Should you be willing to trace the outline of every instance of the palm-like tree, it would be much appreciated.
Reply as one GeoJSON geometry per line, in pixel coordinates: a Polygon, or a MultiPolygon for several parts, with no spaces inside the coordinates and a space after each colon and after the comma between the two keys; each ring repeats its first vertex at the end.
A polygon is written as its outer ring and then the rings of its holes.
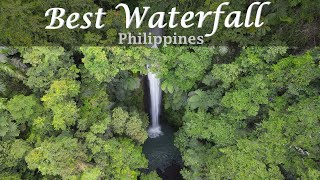
{"type": "Polygon", "coordinates": [[[10,59],[5,56],[6,55],[0,54],[0,72],[4,74],[5,75],[12,77],[19,80],[23,81],[26,77],[24,73],[24,72],[26,69],[26,67],[19,59],[15,58],[10,59]]]}

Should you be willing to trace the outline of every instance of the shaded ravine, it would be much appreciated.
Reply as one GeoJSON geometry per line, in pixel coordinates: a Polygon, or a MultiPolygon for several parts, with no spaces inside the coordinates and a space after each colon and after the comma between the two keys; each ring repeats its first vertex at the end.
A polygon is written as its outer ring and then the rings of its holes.
{"type": "MultiPolygon", "coordinates": [[[[147,173],[151,171],[157,171],[158,175],[163,179],[168,180],[178,180],[183,178],[180,174],[180,171],[183,166],[183,162],[179,150],[174,145],[174,137],[175,129],[171,127],[169,123],[167,123],[164,116],[162,111],[160,111],[160,117],[159,115],[160,124],[162,131],[162,135],[156,138],[148,138],[143,145],[143,152],[148,160],[149,162],[148,169],[143,172],[147,173]]],[[[149,82],[147,77],[143,77],[143,85],[145,94],[144,99],[146,110],[151,118],[150,102],[149,82]]]]}
{"type": "MultiPolygon", "coordinates": [[[[146,110],[149,115],[151,124],[148,130],[149,137],[143,145],[143,151],[149,161],[148,172],[156,170],[158,174],[162,179],[169,180],[177,180],[182,179],[180,172],[183,165],[181,154],[178,149],[174,145],[174,131],[172,127],[161,118],[161,109],[162,103],[161,81],[157,78],[155,73],[148,71],[148,78],[145,78],[145,82],[144,86],[146,110]]],[[[162,29],[152,29],[151,32],[155,35],[162,35],[162,29]]],[[[155,44],[150,48],[158,48],[155,44]]]]}

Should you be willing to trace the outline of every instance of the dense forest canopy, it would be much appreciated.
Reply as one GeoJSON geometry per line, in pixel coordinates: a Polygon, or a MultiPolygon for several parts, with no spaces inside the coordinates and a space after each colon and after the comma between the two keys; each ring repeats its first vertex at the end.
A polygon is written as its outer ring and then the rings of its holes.
{"type": "MultiPolygon", "coordinates": [[[[144,169],[148,169],[148,161],[142,151],[142,145],[148,137],[147,128],[149,124],[148,114],[145,112],[143,76],[147,74],[146,64],[151,65],[151,71],[157,74],[162,82],[164,113],[168,122],[178,130],[175,136],[175,144],[181,152],[184,165],[181,173],[184,179],[318,179],[320,175],[320,114],[320,55],[319,38],[320,2],[308,0],[271,0],[273,4],[264,18],[268,25],[261,29],[254,29],[249,33],[241,29],[224,29],[212,39],[207,39],[207,44],[214,40],[221,42],[225,46],[172,46],[155,49],[139,46],[95,46],[116,41],[117,34],[125,25],[122,14],[114,10],[114,6],[121,1],[99,0],[76,0],[72,2],[57,0],[49,1],[5,0],[0,2],[0,19],[1,31],[0,39],[5,45],[0,50],[0,179],[137,179],[150,180],[159,179],[156,172],[145,173],[144,169]],[[71,11],[88,11],[98,7],[103,7],[107,9],[112,18],[106,19],[107,31],[72,32],[66,29],[59,31],[44,31],[40,25],[33,23],[46,22],[43,10],[53,5],[62,6],[71,11]],[[39,44],[57,43],[61,46],[26,46],[37,44],[33,42],[35,34],[46,41],[39,44]],[[262,46],[249,46],[260,42],[262,46]],[[71,46],[80,42],[85,44],[77,46],[71,46]],[[25,14],[32,15],[30,20],[25,14]]],[[[135,6],[150,5],[159,10],[175,6],[182,10],[203,10],[214,9],[221,1],[198,1],[178,0],[146,1],[125,1],[128,5],[135,6]]],[[[238,9],[244,8],[250,3],[246,1],[232,1],[232,5],[238,9]]],[[[181,28],[178,33],[195,33],[191,30],[186,32],[181,28]]],[[[168,29],[164,29],[165,33],[173,33],[168,29]]]]}

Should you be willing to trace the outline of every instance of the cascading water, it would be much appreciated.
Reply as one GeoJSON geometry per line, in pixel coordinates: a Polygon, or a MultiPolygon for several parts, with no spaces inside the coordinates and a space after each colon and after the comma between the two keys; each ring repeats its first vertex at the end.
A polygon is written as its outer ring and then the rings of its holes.
{"type": "MultiPolygon", "coordinates": [[[[143,146],[143,151],[148,159],[149,162],[148,169],[149,172],[156,170],[161,178],[169,177],[174,177],[174,179],[182,179],[182,178],[179,172],[183,166],[181,155],[178,149],[174,145],[174,130],[166,122],[161,120],[162,122],[160,127],[161,100],[162,100],[161,93],[162,95],[161,86],[161,82],[159,78],[157,78],[156,72],[151,72],[150,64],[147,67],[148,71],[148,75],[150,95],[150,108],[151,124],[148,130],[149,138],[145,142],[143,146]]],[[[150,29],[151,33],[157,36],[162,36],[163,32],[161,28],[150,29]]],[[[153,48],[158,48],[155,42],[154,44],[149,47],[153,48]]]]}
{"type": "MultiPolygon", "coordinates": [[[[161,135],[162,135],[161,127],[159,123],[159,119],[161,110],[161,84],[160,79],[156,77],[156,74],[152,73],[149,68],[149,64],[147,67],[148,71],[148,76],[150,93],[151,105],[151,118],[152,122],[150,127],[149,128],[148,133],[150,138],[155,138],[161,135]]],[[[156,43],[150,48],[158,48],[156,44],[156,43]]],[[[158,31],[157,35],[159,33],[158,31]]]]}
{"type": "Polygon", "coordinates": [[[148,76],[150,93],[151,105],[151,117],[152,123],[148,131],[149,137],[151,138],[155,138],[162,134],[161,127],[159,123],[159,119],[161,106],[161,96],[160,79],[157,78],[155,74],[149,71],[148,72],[148,76]]]}

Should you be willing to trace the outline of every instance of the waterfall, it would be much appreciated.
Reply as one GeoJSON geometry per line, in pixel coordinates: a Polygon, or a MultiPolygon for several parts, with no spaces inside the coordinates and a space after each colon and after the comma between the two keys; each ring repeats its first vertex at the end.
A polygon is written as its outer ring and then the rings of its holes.
{"type": "Polygon", "coordinates": [[[149,128],[148,133],[150,138],[155,138],[162,134],[161,127],[159,123],[159,118],[161,110],[161,96],[160,79],[157,78],[155,74],[149,71],[148,74],[149,85],[150,93],[151,107],[150,105],[151,113],[151,117],[152,123],[150,127],[149,128]]]}
{"type": "MultiPolygon", "coordinates": [[[[151,99],[150,105],[151,121],[152,119],[151,125],[148,130],[149,137],[151,138],[155,138],[163,134],[161,130],[161,125],[160,127],[159,119],[161,111],[161,84],[160,79],[157,78],[156,74],[151,72],[149,68],[149,65],[147,65],[150,94],[150,101],[151,99]]],[[[150,32],[155,35],[162,36],[162,29],[158,28],[152,28],[154,29],[150,29],[150,32]]],[[[151,45],[151,48],[158,48],[157,43],[158,42],[153,42],[155,43],[151,45]]]]}

